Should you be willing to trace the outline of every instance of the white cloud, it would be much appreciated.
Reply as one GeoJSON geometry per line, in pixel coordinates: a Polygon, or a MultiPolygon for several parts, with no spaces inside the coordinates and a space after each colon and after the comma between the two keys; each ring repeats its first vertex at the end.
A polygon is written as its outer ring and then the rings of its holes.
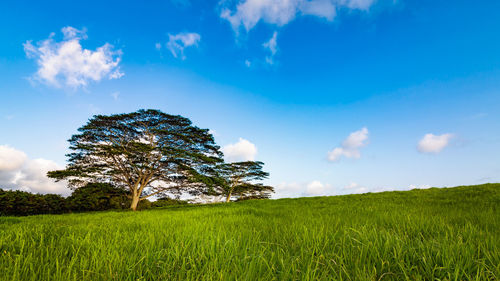
{"type": "Polygon", "coordinates": [[[297,12],[297,3],[300,1],[292,0],[246,0],[241,2],[236,6],[236,10],[232,11],[228,8],[224,8],[221,13],[221,18],[228,20],[236,33],[238,32],[241,26],[242,26],[248,31],[254,27],[260,20],[280,26],[287,24],[290,21],[294,19],[297,12]]]}
{"type": "Polygon", "coordinates": [[[274,64],[274,57],[277,52],[277,31],[275,31],[269,41],[265,42],[263,45],[264,48],[268,49],[271,53],[271,55],[270,56],[266,56],[266,63],[271,64],[271,65],[274,64]]]}
{"type": "Polygon", "coordinates": [[[245,64],[247,67],[251,67],[251,61],[247,60],[245,60],[245,64]]]}
{"type": "Polygon", "coordinates": [[[291,183],[283,182],[274,186],[275,188],[275,194],[272,196],[279,197],[297,197],[304,190],[304,186],[301,184],[293,182],[291,183]]]}
{"type": "Polygon", "coordinates": [[[339,160],[343,156],[347,158],[360,158],[360,153],[359,149],[367,145],[368,141],[368,135],[369,133],[367,128],[362,128],[362,129],[351,133],[342,143],[340,147],[336,147],[331,151],[329,151],[327,156],[328,160],[333,162],[339,160]]]}
{"type": "Polygon", "coordinates": [[[25,153],[21,151],[15,149],[9,146],[5,145],[0,145],[0,171],[12,171],[20,168],[25,161],[27,157],[25,153]]]}
{"type": "Polygon", "coordinates": [[[183,60],[186,58],[184,54],[184,49],[193,46],[193,47],[198,46],[199,41],[201,40],[201,36],[197,33],[188,33],[182,32],[174,35],[169,34],[169,40],[167,44],[167,47],[175,58],[179,57],[183,60]]]}
{"type": "Polygon", "coordinates": [[[454,136],[453,134],[448,133],[440,135],[428,134],[427,134],[420,140],[417,146],[417,150],[422,153],[434,153],[434,154],[438,153],[447,146],[448,146],[450,141],[454,136]]]}
{"type": "Polygon", "coordinates": [[[225,159],[229,162],[246,161],[253,161],[257,152],[257,148],[254,144],[247,140],[240,137],[238,143],[230,144],[225,146],[221,149],[224,154],[225,159]]]}
{"type": "Polygon", "coordinates": [[[311,182],[307,185],[306,192],[304,192],[308,195],[312,195],[312,196],[316,195],[320,195],[324,194],[325,190],[325,185],[319,181],[317,180],[311,182]]]}
{"type": "Polygon", "coordinates": [[[349,9],[368,10],[375,0],[244,0],[239,2],[236,6],[231,8],[226,5],[227,1],[220,1],[220,5],[224,6],[221,12],[220,17],[228,21],[236,33],[243,27],[247,32],[257,25],[260,21],[278,26],[283,26],[296,18],[297,16],[304,15],[314,16],[332,21],[336,15],[338,9],[345,8],[349,9]]]}
{"type": "Polygon", "coordinates": [[[39,42],[33,45],[31,40],[23,44],[26,55],[30,58],[36,59],[38,67],[38,71],[33,75],[34,79],[58,88],[65,86],[72,88],[86,87],[90,82],[98,82],[104,78],[113,79],[117,79],[125,75],[120,70],[119,65],[122,53],[121,50],[114,51],[112,46],[108,42],[94,51],[82,48],[80,41],[87,38],[86,31],[73,28],[68,26],[61,29],[64,36],[62,41],[58,42],[53,39],[54,33],[51,34],[48,39],[39,42]]]}
{"type": "Polygon", "coordinates": [[[66,186],[66,182],[56,182],[46,176],[48,171],[60,169],[62,168],[56,163],[50,160],[42,159],[29,159],[24,152],[5,145],[0,145],[0,188],[7,189],[28,191],[35,193],[55,193],[69,195],[70,191],[66,186]]]}
{"type": "Polygon", "coordinates": [[[327,0],[317,0],[315,1],[302,1],[300,8],[301,12],[305,15],[309,15],[327,19],[328,21],[332,21],[336,15],[336,6],[333,1],[327,0]]]}
{"type": "Polygon", "coordinates": [[[50,160],[42,159],[34,159],[26,162],[15,181],[14,184],[24,189],[34,193],[70,193],[64,182],[60,182],[56,183],[54,180],[47,177],[47,172],[50,171],[59,169],[63,168],[56,163],[50,160]]]}

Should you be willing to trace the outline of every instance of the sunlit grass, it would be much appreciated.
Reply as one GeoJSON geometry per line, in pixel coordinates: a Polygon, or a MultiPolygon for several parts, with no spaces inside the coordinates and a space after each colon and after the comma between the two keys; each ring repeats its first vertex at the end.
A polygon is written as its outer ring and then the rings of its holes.
{"type": "Polygon", "coordinates": [[[479,186],[329,197],[254,201],[206,206],[190,206],[138,212],[111,212],[0,218],[0,280],[333,280],[500,280],[500,183],[479,186]]]}

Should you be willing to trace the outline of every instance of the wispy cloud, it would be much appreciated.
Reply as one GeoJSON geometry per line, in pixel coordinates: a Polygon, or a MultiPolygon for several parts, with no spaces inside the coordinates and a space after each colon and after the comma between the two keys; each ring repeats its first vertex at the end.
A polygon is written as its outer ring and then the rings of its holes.
{"type": "MultiPolygon", "coordinates": [[[[186,57],[184,54],[184,50],[189,47],[197,47],[202,37],[197,33],[190,33],[182,32],[177,34],[169,34],[169,40],[166,45],[167,49],[170,51],[175,58],[179,58],[185,61],[186,57]]],[[[162,44],[158,43],[154,46],[159,50],[161,49],[161,45],[162,44]]]]}
{"type": "Polygon", "coordinates": [[[306,15],[323,18],[331,22],[335,17],[338,9],[343,8],[347,9],[368,10],[375,0],[245,0],[238,2],[237,6],[227,5],[228,1],[220,1],[221,9],[220,17],[228,21],[231,25],[235,33],[239,33],[240,29],[243,28],[248,32],[257,25],[260,21],[278,26],[282,26],[294,20],[297,16],[306,15]]]}
{"type": "Polygon", "coordinates": [[[276,30],[273,34],[273,35],[269,40],[263,44],[263,47],[269,50],[271,54],[268,56],[266,56],[266,63],[271,64],[271,65],[274,64],[274,57],[277,52],[277,32],[276,30]]]}
{"type": "Polygon", "coordinates": [[[328,152],[327,156],[328,160],[334,162],[339,160],[343,157],[350,158],[360,158],[361,155],[359,150],[368,144],[368,137],[369,133],[367,128],[362,128],[362,129],[351,133],[342,143],[340,147],[337,147],[332,150],[328,152]]]}

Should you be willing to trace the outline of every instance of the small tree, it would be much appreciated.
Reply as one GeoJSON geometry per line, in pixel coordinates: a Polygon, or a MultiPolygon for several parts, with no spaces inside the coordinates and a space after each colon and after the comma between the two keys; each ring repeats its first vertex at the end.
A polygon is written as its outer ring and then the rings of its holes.
{"type": "Polygon", "coordinates": [[[263,162],[255,161],[247,161],[243,162],[225,163],[216,166],[216,172],[217,175],[212,185],[208,184],[209,190],[213,194],[223,194],[226,198],[226,202],[230,201],[232,196],[245,197],[266,198],[270,198],[270,193],[274,192],[273,187],[264,185],[260,183],[256,183],[256,181],[262,180],[268,177],[269,173],[262,171],[263,162]]]}
{"type": "Polygon", "coordinates": [[[75,189],[90,183],[111,183],[115,186],[128,190],[131,201],[130,209],[136,210],[139,201],[158,194],[173,192],[180,193],[182,188],[192,186],[187,180],[189,175],[193,171],[200,175],[221,161],[222,154],[208,130],[193,126],[190,120],[184,117],[166,114],[157,110],[140,110],[136,112],[125,114],[117,114],[108,116],[98,115],[89,120],[87,124],[77,130],[81,133],[72,136],[70,140],[70,148],[73,152],[67,155],[69,159],[66,169],[48,172],[48,176],[57,180],[68,180],[69,186],[75,189]]]}

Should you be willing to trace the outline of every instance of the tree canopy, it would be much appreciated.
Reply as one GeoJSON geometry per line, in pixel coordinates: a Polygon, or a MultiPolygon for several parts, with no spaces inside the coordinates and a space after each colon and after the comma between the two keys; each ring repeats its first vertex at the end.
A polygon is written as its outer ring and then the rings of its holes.
{"type": "Polygon", "coordinates": [[[193,125],[189,119],[178,115],[169,115],[157,110],[141,110],[132,113],[109,115],[97,115],[90,119],[87,124],[78,129],[79,133],[72,136],[69,141],[72,152],[67,155],[69,163],[65,170],[49,171],[48,176],[57,180],[67,180],[71,188],[75,189],[90,183],[111,183],[115,186],[128,190],[131,198],[131,209],[135,210],[139,201],[158,194],[178,193],[196,186],[192,179],[201,178],[222,161],[222,154],[219,149],[208,129],[201,129],[193,125]]]}
{"type": "Polygon", "coordinates": [[[227,203],[231,200],[232,196],[236,196],[240,199],[247,197],[248,198],[269,198],[271,192],[274,192],[273,187],[264,185],[258,181],[266,179],[270,174],[262,170],[264,163],[259,161],[243,161],[245,162],[222,163],[217,165],[215,169],[215,177],[213,177],[214,181],[206,185],[208,189],[206,193],[211,194],[217,194],[224,195],[227,203]]]}

